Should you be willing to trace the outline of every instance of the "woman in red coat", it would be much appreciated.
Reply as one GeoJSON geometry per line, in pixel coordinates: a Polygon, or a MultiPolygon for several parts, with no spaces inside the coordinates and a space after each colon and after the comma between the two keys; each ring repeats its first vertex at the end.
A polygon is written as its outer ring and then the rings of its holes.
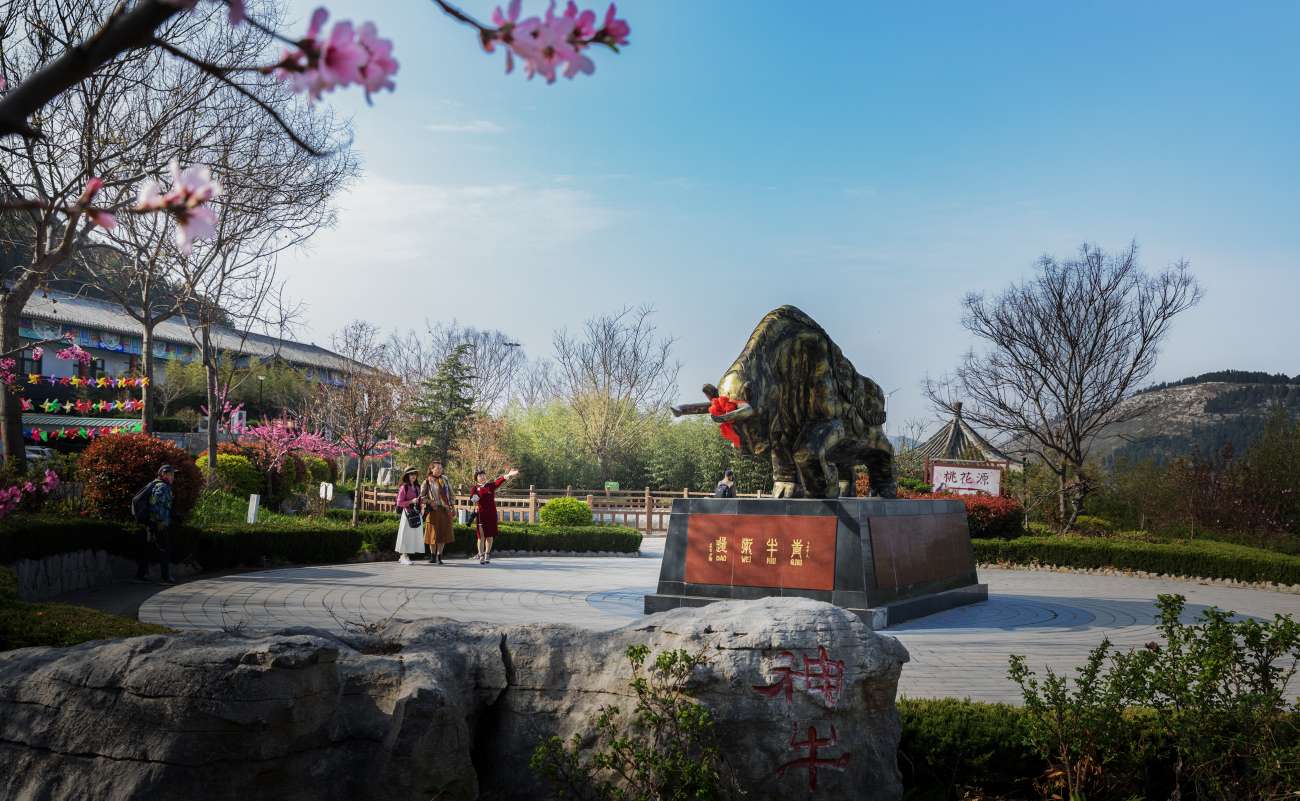
{"type": "Polygon", "coordinates": [[[478,561],[482,564],[489,564],[493,541],[498,531],[498,515],[495,502],[495,492],[504,483],[518,474],[518,470],[512,469],[493,481],[487,481],[487,471],[481,469],[476,471],[474,477],[476,485],[471,494],[471,500],[477,504],[477,537],[478,561]]]}

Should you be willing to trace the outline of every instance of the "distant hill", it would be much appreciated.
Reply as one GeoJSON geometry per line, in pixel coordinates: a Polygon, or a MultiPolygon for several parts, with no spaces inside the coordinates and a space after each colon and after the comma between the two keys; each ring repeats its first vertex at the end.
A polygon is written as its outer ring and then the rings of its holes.
{"type": "Polygon", "coordinates": [[[1094,443],[1091,454],[1109,466],[1119,459],[1137,460],[1151,458],[1161,461],[1194,453],[1210,455],[1229,443],[1239,454],[1260,433],[1269,414],[1278,406],[1286,407],[1294,415],[1300,415],[1300,378],[1241,371],[1221,371],[1149,388],[1124,401],[1125,409],[1140,413],[1134,419],[1106,428],[1094,443]],[[1222,380],[1218,377],[1229,377],[1240,380],[1222,380]]]}

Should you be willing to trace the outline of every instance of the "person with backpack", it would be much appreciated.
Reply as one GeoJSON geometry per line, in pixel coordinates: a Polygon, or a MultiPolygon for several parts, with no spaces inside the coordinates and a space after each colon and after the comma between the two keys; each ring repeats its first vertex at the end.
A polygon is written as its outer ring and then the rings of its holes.
{"type": "Polygon", "coordinates": [[[717,484],[714,497],[721,498],[736,498],[735,487],[734,474],[732,470],[728,468],[724,472],[722,480],[717,484]]]}
{"type": "Polygon", "coordinates": [[[169,532],[173,498],[172,484],[176,471],[172,465],[164,464],[158,470],[157,477],[140,490],[132,499],[132,512],[136,521],[145,527],[145,540],[141,545],[137,561],[136,582],[148,582],[150,562],[159,561],[161,582],[165,584],[176,584],[171,575],[170,564],[171,560],[169,532]]]}

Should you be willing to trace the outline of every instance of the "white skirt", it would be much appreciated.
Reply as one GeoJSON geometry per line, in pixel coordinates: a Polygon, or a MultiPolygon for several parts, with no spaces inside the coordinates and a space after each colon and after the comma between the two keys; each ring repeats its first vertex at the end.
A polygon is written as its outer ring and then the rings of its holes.
{"type": "Polygon", "coordinates": [[[424,552],[425,548],[423,527],[410,527],[407,516],[404,512],[400,519],[395,548],[396,553],[407,554],[419,554],[424,552]]]}

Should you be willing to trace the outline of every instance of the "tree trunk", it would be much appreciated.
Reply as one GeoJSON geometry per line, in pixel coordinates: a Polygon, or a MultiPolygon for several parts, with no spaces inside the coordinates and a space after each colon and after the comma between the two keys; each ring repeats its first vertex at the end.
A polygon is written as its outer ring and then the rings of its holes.
{"type": "MultiPolygon", "coordinates": [[[[6,464],[10,469],[20,472],[25,469],[25,455],[19,394],[0,390],[0,444],[6,464]]],[[[17,286],[0,295],[0,354],[17,350],[22,344],[19,329],[20,317],[27,301],[32,293],[32,289],[17,286]]]]}
{"type": "Polygon", "coordinates": [[[142,354],[143,360],[142,375],[148,380],[141,389],[142,413],[142,432],[152,434],[154,430],[153,390],[154,378],[154,357],[152,351],[153,333],[154,323],[150,320],[146,320],[142,325],[142,354]]]}
{"type": "Polygon", "coordinates": [[[1066,505],[1066,470],[1063,465],[1057,472],[1058,480],[1058,521],[1064,530],[1067,518],[1066,505]]]}
{"type": "Polygon", "coordinates": [[[359,454],[357,456],[356,481],[354,493],[354,498],[352,520],[352,528],[357,527],[359,519],[359,509],[361,500],[362,486],[362,467],[365,459],[359,454]]]}
{"type": "Polygon", "coordinates": [[[217,480],[217,456],[218,436],[217,425],[221,415],[221,410],[217,408],[217,374],[211,351],[210,332],[206,325],[202,331],[202,356],[205,367],[207,390],[208,424],[207,438],[208,450],[208,482],[210,486],[217,480]]]}

